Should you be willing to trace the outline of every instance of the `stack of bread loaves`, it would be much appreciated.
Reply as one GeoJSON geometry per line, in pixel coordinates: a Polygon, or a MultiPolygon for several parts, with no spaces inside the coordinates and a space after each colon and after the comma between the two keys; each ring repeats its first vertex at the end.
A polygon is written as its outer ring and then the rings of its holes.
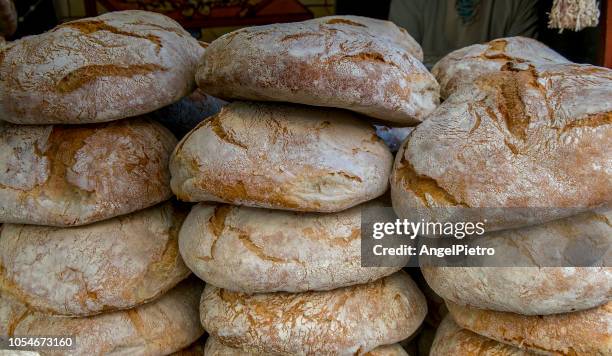
{"type": "Polygon", "coordinates": [[[485,222],[489,233],[476,241],[482,247],[495,247],[494,261],[485,261],[487,266],[496,264],[499,268],[423,266],[423,273],[429,285],[445,299],[452,318],[443,321],[432,347],[432,355],[471,355],[471,350],[492,355],[521,355],[535,353],[562,355],[612,355],[612,271],[610,267],[612,234],[610,207],[612,200],[612,70],[570,63],[541,44],[524,38],[507,38],[458,50],[440,61],[433,69],[449,98],[410,134],[397,155],[391,179],[393,206],[400,217],[412,219],[471,221],[474,216],[485,222]]]}
{"type": "Polygon", "coordinates": [[[420,62],[421,48],[405,31],[388,22],[357,17],[328,17],[297,23],[245,28],[228,34],[209,44],[195,78],[203,91],[225,99],[263,100],[269,103],[235,101],[188,133],[175,149],[170,162],[172,191],[183,201],[204,202],[194,206],[179,233],[179,249],[187,265],[208,284],[202,296],[200,308],[202,323],[211,336],[206,346],[207,355],[256,354],[360,354],[401,355],[406,353],[396,343],[416,332],[426,313],[425,299],[409,276],[395,267],[361,268],[360,249],[360,212],[363,207],[382,204],[374,199],[386,193],[393,156],[364,116],[340,109],[344,108],[403,125],[418,123],[438,104],[438,85],[420,62]]]}
{"type": "MultiPolygon", "coordinates": [[[[201,45],[175,22],[161,15],[137,11],[127,11],[66,23],[46,33],[9,43],[0,50],[0,119],[7,122],[0,124],[0,232],[0,337],[35,336],[75,336],[69,354],[88,355],[113,353],[154,355],[171,353],[189,345],[204,333],[196,313],[203,285],[200,281],[185,279],[190,273],[178,253],[178,232],[187,212],[168,200],[172,197],[168,160],[177,140],[166,128],[142,115],[171,103],[190,93],[195,87],[195,67],[203,52],[201,45]]],[[[67,350],[51,349],[44,352],[63,354],[67,350]]]]}

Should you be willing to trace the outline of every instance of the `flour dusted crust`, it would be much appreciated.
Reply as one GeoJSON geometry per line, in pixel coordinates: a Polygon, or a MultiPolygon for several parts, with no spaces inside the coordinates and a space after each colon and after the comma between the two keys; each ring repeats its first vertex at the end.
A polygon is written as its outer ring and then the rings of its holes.
{"type": "Polygon", "coordinates": [[[358,120],[355,114],[345,111],[289,105],[236,102],[224,107],[219,114],[203,122],[186,136],[175,149],[170,162],[172,177],[171,186],[175,194],[183,201],[216,201],[248,206],[300,211],[323,212],[340,211],[380,196],[387,190],[389,175],[392,163],[392,155],[371,126],[358,120]]]}
{"type": "MultiPolygon", "coordinates": [[[[164,355],[180,350],[197,340],[204,332],[199,320],[197,310],[203,284],[195,279],[188,279],[156,300],[133,309],[101,314],[89,317],[71,318],[45,315],[34,312],[4,294],[0,294],[0,337],[16,336],[63,336],[70,335],[76,337],[75,347],[69,354],[82,356],[115,354],[130,355],[164,355]]],[[[45,349],[45,355],[64,355],[67,351],[45,349]]]]}
{"type": "Polygon", "coordinates": [[[376,201],[333,214],[301,213],[224,205],[213,205],[201,204],[194,206],[181,229],[179,243],[181,253],[186,263],[195,274],[209,283],[221,288],[249,293],[256,293],[280,291],[299,292],[310,290],[328,290],[355,284],[366,283],[396,272],[401,267],[361,267],[361,213],[363,207],[384,206],[376,201]]]}
{"type": "Polygon", "coordinates": [[[558,314],[542,316],[527,316],[513,313],[492,311],[460,306],[447,301],[447,305],[453,318],[459,326],[489,338],[523,349],[539,353],[551,355],[612,355],[612,302],[599,307],[571,313],[558,314]]]}
{"type": "Polygon", "coordinates": [[[169,202],[158,206],[127,215],[84,226],[67,228],[4,224],[0,229],[0,289],[40,312],[52,314],[85,316],[118,309],[127,309],[151,300],[170,289],[190,273],[180,257],[178,249],[178,231],[186,213],[169,202]]]}
{"type": "Polygon", "coordinates": [[[402,218],[416,219],[466,221],[466,217],[473,212],[465,208],[475,208],[480,220],[487,219],[487,231],[540,223],[603,206],[608,206],[612,199],[612,139],[612,70],[588,65],[560,64],[520,71],[510,67],[504,71],[479,78],[474,84],[454,94],[410,134],[397,155],[391,179],[391,195],[396,213],[402,218]]]}
{"type": "Polygon", "coordinates": [[[197,85],[209,94],[223,98],[290,102],[311,105],[344,108],[383,120],[403,125],[419,124],[439,103],[439,87],[435,79],[420,61],[422,57],[422,50],[406,31],[389,22],[356,16],[331,16],[301,22],[244,28],[227,34],[212,42],[205,52],[196,75],[197,85]]]}
{"type": "Polygon", "coordinates": [[[109,123],[78,126],[47,125],[43,126],[17,125],[0,122],[0,222],[9,223],[63,226],[81,225],[125,214],[148,207],[170,198],[172,194],[169,186],[170,176],[167,166],[170,153],[177,141],[169,131],[159,124],[145,119],[130,119],[109,123]]]}
{"type": "Polygon", "coordinates": [[[173,20],[160,14],[142,11],[121,11],[65,23],[42,35],[31,36],[9,43],[0,54],[0,119],[21,124],[89,123],[110,121],[143,114],[172,103],[189,94],[195,87],[194,75],[197,64],[204,51],[203,47],[173,20]]]}
{"type": "Polygon", "coordinates": [[[0,37],[9,36],[15,33],[17,26],[17,12],[13,0],[0,0],[0,37]]]}
{"type": "Polygon", "coordinates": [[[294,294],[282,292],[252,295],[232,292],[207,285],[203,294],[200,307],[201,319],[206,331],[227,346],[239,348],[249,352],[312,355],[324,354],[361,355],[381,345],[393,344],[412,335],[424,319],[427,309],[425,299],[415,284],[406,273],[400,272],[370,283],[321,292],[307,292],[294,294]]]}
{"type": "MultiPolygon", "coordinates": [[[[247,352],[240,349],[226,346],[221,343],[214,337],[208,337],[204,350],[204,355],[209,356],[273,356],[279,354],[261,353],[257,353],[247,352]]],[[[408,353],[398,344],[388,345],[380,346],[371,351],[364,354],[364,356],[408,356],[408,353]]]]}
{"type": "Polygon", "coordinates": [[[570,63],[567,59],[537,40],[519,36],[496,39],[484,44],[477,44],[456,50],[447,55],[432,67],[432,72],[440,85],[441,98],[447,98],[461,86],[472,83],[479,76],[500,71],[504,65],[511,64],[518,66],[526,67],[530,64],[545,64],[570,63]]]}
{"type": "Polygon", "coordinates": [[[528,315],[536,315],[562,313],[586,309],[598,306],[612,300],[612,268],[606,266],[611,266],[612,254],[609,248],[612,242],[612,211],[602,213],[586,213],[572,217],[554,221],[533,227],[496,232],[478,238],[477,245],[483,247],[492,247],[497,251],[486,266],[496,265],[504,267],[444,267],[424,266],[427,262],[421,259],[423,275],[432,289],[445,299],[463,305],[484,309],[513,312],[528,315]],[[550,267],[553,266],[571,266],[575,255],[589,260],[598,252],[605,253],[598,265],[607,267],[550,267]]]}
{"type": "Polygon", "coordinates": [[[429,354],[433,356],[535,356],[535,353],[519,349],[515,347],[501,343],[497,341],[483,337],[468,330],[460,328],[452,319],[449,315],[442,322],[438,328],[429,354]]]}

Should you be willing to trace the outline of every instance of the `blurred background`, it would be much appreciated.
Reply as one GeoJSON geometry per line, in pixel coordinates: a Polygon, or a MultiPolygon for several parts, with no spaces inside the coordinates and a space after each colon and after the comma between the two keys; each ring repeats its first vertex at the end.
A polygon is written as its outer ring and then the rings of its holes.
{"type": "MultiPolygon", "coordinates": [[[[281,22],[289,22],[336,14],[351,14],[386,19],[390,18],[396,22],[409,21],[398,25],[406,27],[413,34],[410,24],[418,22],[424,29],[433,23],[447,20],[445,12],[427,12],[426,6],[445,6],[456,10],[461,16],[473,6],[475,22],[479,22],[479,17],[486,17],[487,26],[492,27],[510,21],[518,21],[529,28],[515,33],[508,29],[508,35],[522,34],[539,39],[574,62],[612,66],[610,10],[610,0],[599,1],[600,14],[598,27],[589,27],[577,32],[566,30],[561,33],[556,29],[547,29],[548,13],[552,9],[553,0],[416,0],[394,0],[393,7],[390,0],[369,1],[365,0],[15,0],[18,17],[18,30],[8,40],[45,31],[59,23],[116,10],[139,9],[161,12],[175,19],[200,40],[209,42],[222,35],[239,27],[281,22]],[[519,10],[529,9],[529,14],[513,11],[510,3],[515,3],[519,10]],[[420,18],[402,12],[421,11],[420,18]],[[497,9],[483,13],[478,7],[497,9]]],[[[434,40],[442,41],[452,33],[441,31],[434,40]]],[[[483,42],[490,30],[482,36],[476,38],[471,42],[483,42]]],[[[426,41],[418,36],[412,34],[419,42],[426,41]]]]}

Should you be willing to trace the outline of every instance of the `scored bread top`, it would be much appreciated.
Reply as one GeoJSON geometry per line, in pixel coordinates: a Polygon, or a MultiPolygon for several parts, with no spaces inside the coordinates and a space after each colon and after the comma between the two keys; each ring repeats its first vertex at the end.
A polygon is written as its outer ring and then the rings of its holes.
{"type": "Polygon", "coordinates": [[[245,28],[227,34],[213,41],[207,49],[198,69],[196,78],[199,87],[209,94],[225,98],[290,102],[318,106],[345,108],[382,120],[406,126],[418,124],[435,108],[439,101],[439,87],[433,76],[418,59],[422,57],[422,50],[406,31],[389,22],[354,16],[332,16],[294,23],[269,25],[245,28]]]}
{"type": "Polygon", "coordinates": [[[0,52],[0,119],[21,124],[52,124],[65,123],[74,124],[110,121],[143,114],[172,103],[191,92],[195,87],[195,68],[205,49],[174,20],[157,13],[133,10],[108,13],[94,18],[82,19],[62,24],[50,31],[39,35],[29,36],[7,44],[0,52]]]}

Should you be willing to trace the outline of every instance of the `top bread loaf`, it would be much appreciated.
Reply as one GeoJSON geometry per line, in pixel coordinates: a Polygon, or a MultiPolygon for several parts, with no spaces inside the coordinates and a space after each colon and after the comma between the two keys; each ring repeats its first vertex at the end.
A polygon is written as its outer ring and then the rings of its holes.
{"type": "Polygon", "coordinates": [[[223,36],[212,42],[206,51],[197,72],[196,79],[200,87],[209,94],[223,98],[288,102],[319,106],[345,108],[383,120],[405,125],[413,125],[422,121],[425,116],[434,110],[439,100],[439,88],[435,79],[419,60],[422,59],[422,50],[413,38],[405,31],[390,22],[354,16],[332,16],[297,23],[268,25],[241,29],[223,36]]]}
{"type": "Polygon", "coordinates": [[[177,23],[169,18],[156,13],[141,11],[123,11],[109,13],[96,17],[65,23],[46,33],[21,39],[10,43],[0,50],[0,119],[19,124],[55,124],[62,123],[77,124],[110,121],[146,113],[177,101],[195,89],[194,72],[199,59],[205,49],[177,23]]]}

